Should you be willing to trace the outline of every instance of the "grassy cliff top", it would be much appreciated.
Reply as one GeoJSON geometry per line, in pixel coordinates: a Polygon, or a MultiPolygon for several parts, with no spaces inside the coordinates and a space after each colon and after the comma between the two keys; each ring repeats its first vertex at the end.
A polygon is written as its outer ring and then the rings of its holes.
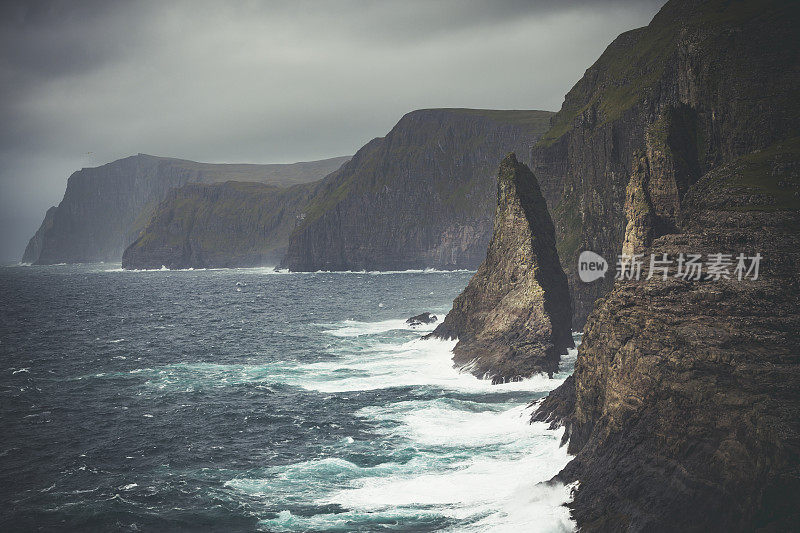
{"type": "MultiPolygon", "coordinates": [[[[661,82],[670,60],[678,55],[681,46],[689,46],[682,41],[690,34],[696,41],[691,46],[701,45],[706,54],[722,58],[732,38],[747,27],[770,27],[778,21],[800,20],[798,4],[785,0],[669,0],[647,26],[629,31],[618,36],[566,95],[561,110],[552,118],[552,126],[543,136],[538,145],[548,146],[571,130],[577,117],[596,105],[599,123],[613,121],[635,105],[648,99],[661,82]]],[[[789,50],[798,45],[796,36],[793,43],[779,37],[768,45],[776,49],[785,48],[789,50]]],[[[713,86],[720,81],[712,77],[702,81],[713,86]]],[[[743,61],[740,67],[742,74],[746,77],[747,62],[743,61]]]]}

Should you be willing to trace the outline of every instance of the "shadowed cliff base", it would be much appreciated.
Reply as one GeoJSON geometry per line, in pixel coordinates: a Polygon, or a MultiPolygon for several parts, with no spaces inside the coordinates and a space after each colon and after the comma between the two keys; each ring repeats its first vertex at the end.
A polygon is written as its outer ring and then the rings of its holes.
{"type": "Polygon", "coordinates": [[[479,377],[498,383],[522,379],[538,372],[552,373],[557,370],[560,355],[573,345],[571,334],[571,312],[566,278],[558,259],[552,222],[535,176],[511,153],[500,164],[497,181],[497,204],[492,238],[484,261],[466,288],[456,299],[445,319],[429,336],[460,339],[454,349],[454,362],[479,377]]]}

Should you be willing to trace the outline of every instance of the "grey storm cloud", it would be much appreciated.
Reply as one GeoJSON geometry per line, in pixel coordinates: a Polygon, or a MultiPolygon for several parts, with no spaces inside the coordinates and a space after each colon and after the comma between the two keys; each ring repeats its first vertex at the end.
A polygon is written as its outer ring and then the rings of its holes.
{"type": "Polygon", "coordinates": [[[48,206],[58,204],[70,173],[139,152],[213,162],[291,162],[351,154],[371,138],[384,135],[406,111],[428,107],[469,107],[511,109],[559,109],[565,93],[618,33],[647,24],[663,1],[462,1],[458,0],[229,2],[204,1],[120,2],[104,0],[79,2],[53,1],[4,2],[0,7],[0,218],[0,260],[17,260],[48,206]]]}

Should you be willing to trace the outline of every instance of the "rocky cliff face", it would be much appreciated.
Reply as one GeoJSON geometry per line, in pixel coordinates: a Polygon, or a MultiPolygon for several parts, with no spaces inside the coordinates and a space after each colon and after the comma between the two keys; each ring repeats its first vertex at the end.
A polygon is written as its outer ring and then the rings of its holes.
{"type": "Polygon", "coordinates": [[[299,271],[334,270],[394,270],[430,267],[449,269],[477,267],[483,259],[491,237],[496,163],[509,151],[525,154],[546,129],[551,113],[543,111],[494,111],[459,109],[433,109],[412,112],[403,117],[386,137],[373,140],[358,151],[352,160],[322,182],[291,239],[283,266],[299,271]]]}
{"type": "Polygon", "coordinates": [[[652,279],[620,281],[589,317],[573,378],[547,399],[535,417],[568,425],[569,452],[578,454],[559,476],[563,481],[581,480],[573,504],[574,514],[584,531],[631,530],[742,531],[795,529],[800,520],[796,500],[800,490],[800,321],[797,304],[800,298],[800,140],[796,137],[737,160],[705,175],[683,198],[683,216],[677,232],[656,239],[642,251],[676,259],[682,254],[729,254],[728,279],[690,279],[676,278],[677,260],[665,280],[660,270],[652,279]],[[739,280],[737,255],[762,256],[758,277],[739,280]]]}
{"type": "Polygon", "coordinates": [[[277,265],[285,253],[288,238],[302,209],[309,200],[311,185],[297,185],[286,188],[256,183],[238,182],[228,182],[221,184],[188,184],[170,192],[166,200],[160,204],[138,239],[125,250],[122,259],[122,266],[127,269],[180,268],[214,268],[277,265]]]}
{"type": "Polygon", "coordinates": [[[562,481],[581,481],[571,507],[582,531],[780,531],[796,529],[800,519],[795,501],[800,491],[800,319],[796,306],[800,298],[800,133],[795,85],[799,79],[797,6],[788,2],[690,2],[669,1],[648,27],[621,35],[571,92],[550,133],[534,150],[535,168],[565,179],[554,216],[561,250],[572,264],[579,249],[593,249],[611,259],[621,252],[645,254],[642,279],[597,282],[595,286],[572,279],[573,295],[583,314],[588,313],[596,296],[603,295],[587,321],[573,376],[546,399],[534,418],[566,425],[570,452],[578,454],[558,476],[562,481]],[[679,274],[678,263],[698,253],[706,267],[699,278],[679,274]],[[739,255],[762,257],[758,278],[737,273],[739,255]],[[651,256],[671,259],[671,267],[646,280],[651,256]],[[727,266],[721,274],[707,270],[717,253],[727,266]],[[570,221],[567,206],[576,206],[579,216],[570,221]]]}
{"type": "Polygon", "coordinates": [[[551,208],[561,257],[573,294],[576,327],[581,327],[592,308],[594,300],[609,291],[613,283],[610,278],[590,284],[581,283],[574,274],[579,252],[590,249],[612,261],[620,253],[626,230],[626,189],[632,178],[643,185],[643,201],[653,207],[645,241],[673,231],[682,211],[681,200],[689,186],[706,172],[738,157],[787,137],[798,124],[797,67],[798,34],[791,25],[797,18],[797,7],[788,1],[669,1],[647,27],[620,34],[566,96],[561,110],[552,118],[552,127],[532,150],[531,167],[551,208]]]}
{"type": "Polygon", "coordinates": [[[454,349],[454,362],[479,377],[499,383],[521,379],[537,372],[555,372],[561,355],[572,345],[571,328],[571,312],[567,282],[556,252],[554,231],[547,207],[535,177],[512,153],[501,162],[497,179],[497,205],[492,236],[486,258],[466,288],[456,299],[444,322],[435,329],[431,336],[460,339],[454,349]]]}
{"type": "Polygon", "coordinates": [[[208,164],[139,154],[100,167],[83,169],[70,176],[64,197],[59,206],[49,210],[42,225],[27,247],[23,258],[23,262],[45,264],[67,262],[119,261],[125,248],[134,241],[156,207],[166,197],[170,190],[190,182],[209,183],[237,180],[257,182],[286,186],[318,180],[339,167],[348,157],[287,165],[228,165],[208,164]]]}
{"type": "Polygon", "coordinates": [[[23,255],[22,262],[29,263],[36,262],[41,255],[45,245],[45,241],[46,237],[52,229],[56,212],[58,208],[54,206],[47,210],[43,221],[40,227],[29,241],[23,255]]]}

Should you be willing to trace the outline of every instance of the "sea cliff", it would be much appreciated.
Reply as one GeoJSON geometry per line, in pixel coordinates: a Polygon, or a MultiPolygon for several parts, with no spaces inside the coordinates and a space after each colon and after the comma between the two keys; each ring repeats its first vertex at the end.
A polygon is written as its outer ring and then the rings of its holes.
{"type": "Polygon", "coordinates": [[[800,372],[798,247],[800,243],[800,125],[796,89],[800,74],[797,28],[800,10],[791,2],[669,1],[647,27],[620,35],[568,95],[550,130],[533,150],[533,171],[544,180],[564,180],[553,214],[560,251],[569,271],[578,325],[588,316],[573,375],[540,405],[533,418],[565,426],[569,449],[576,456],[556,478],[565,482],[580,481],[571,506],[581,531],[789,531],[800,523],[796,501],[800,489],[800,372]],[[581,282],[575,274],[578,252],[588,249],[603,254],[614,269],[618,253],[642,254],[645,264],[641,278],[581,282]],[[697,278],[680,275],[679,258],[698,253],[706,264],[720,253],[729,265],[720,276],[706,270],[697,278]],[[742,276],[736,269],[742,255],[749,269],[755,256],[761,257],[759,275],[742,276]],[[648,278],[650,257],[672,259],[668,270],[648,278]]]}
{"type": "Polygon", "coordinates": [[[318,180],[339,167],[348,157],[283,165],[211,164],[139,154],[95,168],[85,168],[70,175],[64,197],[58,206],[48,210],[42,225],[30,241],[22,258],[22,262],[42,264],[103,261],[119,261],[124,251],[138,236],[161,201],[165,199],[171,190],[187,183],[214,183],[232,180],[256,182],[282,186],[288,186],[318,180]]]}
{"type": "Polygon", "coordinates": [[[688,188],[705,173],[743,155],[767,147],[794,134],[800,121],[800,107],[796,96],[798,35],[791,25],[797,18],[797,5],[783,1],[668,1],[648,26],[624,33],[615,39],[566,96],[561,110],[551,119],[551,127],[533,149],[530,165],[552,210],[561,260],[569,278],[575,312],[575,328],[582,327],[596,299],[612,289],[612,277],[586,285],[576,277],[577,256],[582,250],[592,250],[612,261],[621,252],[626,230],[626,190],[632,178],[644,184],[643,190],[653,207],[648,240],[673,231],[682,211],[682,200],[688,188]]]}
{"type": "Polygon", "coordinates": [[[407,113],[385,137],[372,140],[357,152],[352,160],[321,183],[292,236],[282,265],[296,271],[337,270],[396,270],[431,267],[447,269],[476,268],[483,260],[492,232],[496,164],[510,151],[524,154],[525,161],[532,146],[546,130],[551,113],[546,111],[502,111],[459,109],[429,109],[407,113]]]}
{"type": "Polygon", "coordinates": [[[285,188],[258,183],[238,182],[228,182],[220,184],[188,184],[173,190],[157,208],[140,236],[124,251],[122,265],[124,269],[193,268],[214,268],[277,265],[285,253],[288,238],[303,207],[308,202],[310,185],[302,184],[285,188]]]}

